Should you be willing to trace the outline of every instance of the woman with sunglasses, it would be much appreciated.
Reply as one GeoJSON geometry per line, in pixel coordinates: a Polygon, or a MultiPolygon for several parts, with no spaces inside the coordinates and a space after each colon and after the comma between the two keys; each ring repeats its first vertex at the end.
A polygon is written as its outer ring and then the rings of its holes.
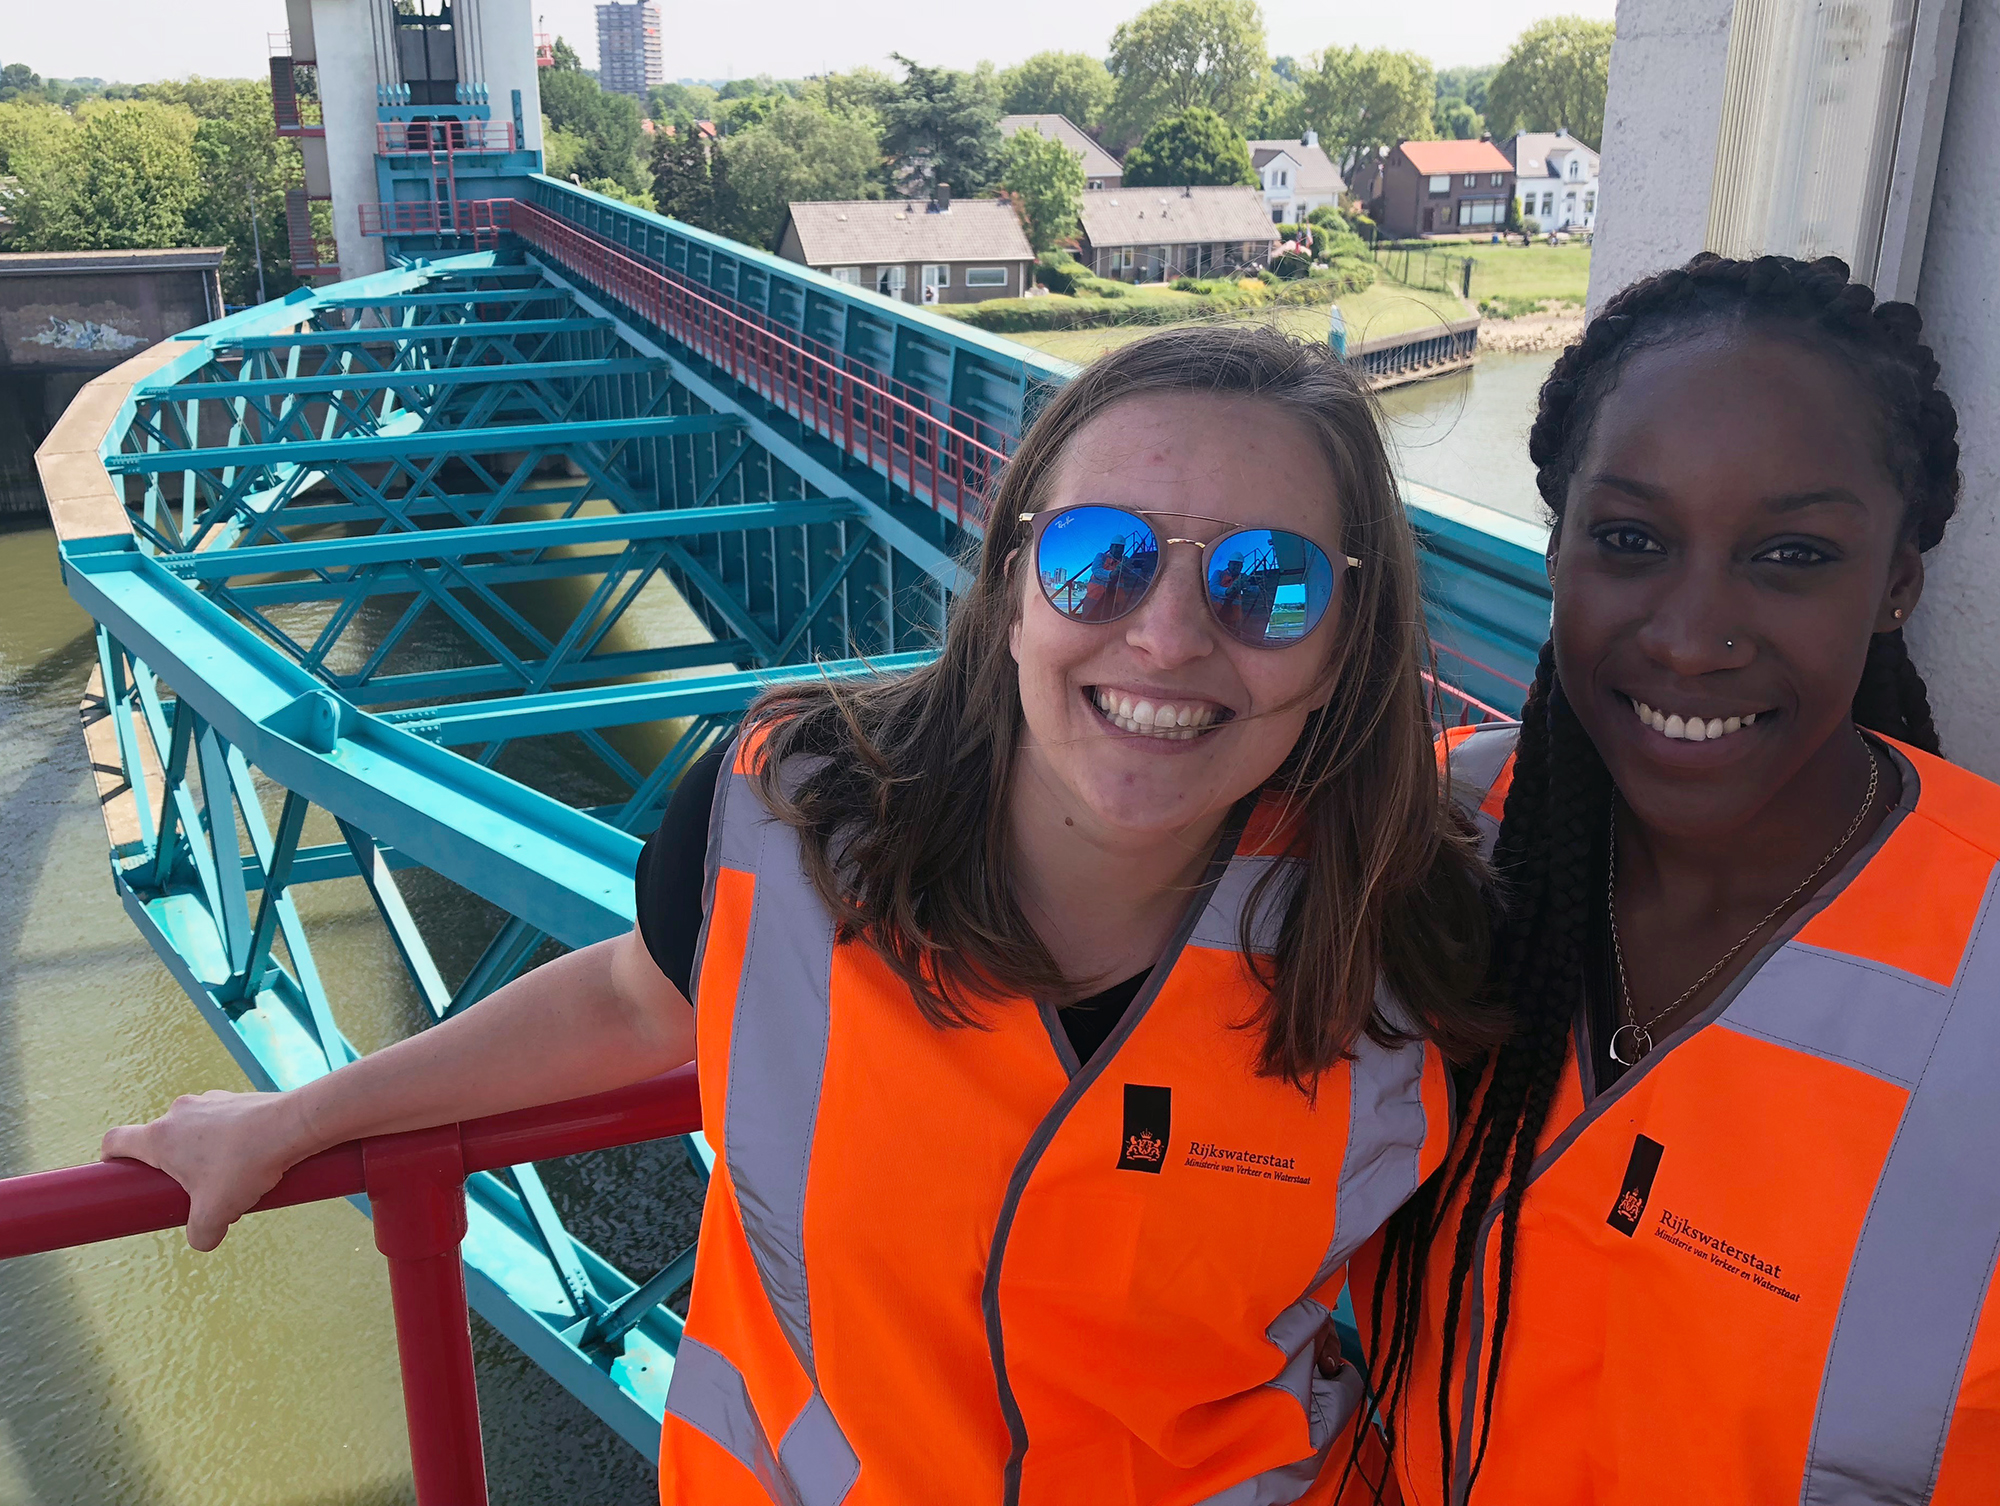
{"type": "Polygon", "coordinates": [[[1444,1057],[1475,1054],[1499,1033],[1467,996],[1483,969],[1486,916],[1475,849],[1438,788],[1427,720],[1415,550],[1366,394],[1339,360],[1265,330],[1168,332],[1123,348],[1053,395],[1004,473],[974,576],[955,599],[938,661],[899,680],[776,691],[753,708],[729,757],[689,774],[640,867],[636,932],[546,965],[456,1019],[282,1097],[206,1094],[105,1146],[168,1168],[192,1192],[191,1242],[208,1248],[289,1162],[336,1141],[607,1088],[697,1056],[714,1166],[688,1322],[667,1402],[661,1490],[670,1503],[1327,1501],[1337,1489],[1360,1379],[1328,1341],[1348,1257],[1440,1161],[1449,1131],[1444,1057]]]}
{"type": "Polygon", "coordinates": [[[1554,367],[1529,442],[1551,528],[1552,631],[1519,728],[1474,732],[1451,751],[1453,783],[1484,824],[1507,905],[1489,988],[1518,1024],[1485,1075],[1447,1169],[1390,1222],[1386,1258],[1357,1261],[1359,1324],[1393,1431],[1402,1499],[1415,1504],[1964,1506],[2000,1500],[2000,789],[1942,758],[1925,687],[1903,639],[1959,494],[1957,420],[1912,306],[1876,302],[1839,261],[1702,257],[1619,292],[1554,367]]]}

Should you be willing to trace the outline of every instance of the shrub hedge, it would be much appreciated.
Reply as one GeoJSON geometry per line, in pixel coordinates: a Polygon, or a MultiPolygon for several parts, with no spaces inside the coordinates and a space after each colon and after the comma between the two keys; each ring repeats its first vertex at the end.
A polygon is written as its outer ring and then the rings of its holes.
{"type": "Polygon", "coordinates": [[[987,300],[979,303],[939,305],[932,311],[994,333],[1082,329],[1126,324],[1164,325],[1242,313],[1258,308],[1326,303],[1373,285],[1376,268],[1368,258],[1345,257],[1288,282],[1254,276],[1239,278],[1179,278],[1170,287],[1153,284],[1134,286],[1100,279],[1078,270],[1063,275],[1073,290],[1067,293],[1052,290],[1047,296],[987,300]]]}

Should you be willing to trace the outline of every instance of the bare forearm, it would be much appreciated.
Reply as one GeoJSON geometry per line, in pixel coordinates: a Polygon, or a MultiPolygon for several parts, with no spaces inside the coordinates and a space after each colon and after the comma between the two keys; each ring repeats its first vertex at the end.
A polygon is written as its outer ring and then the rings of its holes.
{"type": "Polygon", "coordinates": [[[692,1053],[691,1010],[650,964],[632,958],[635,939],[627,936],[579,950],[519,978],[460,1015],[291,1092],[290,1126],[299,1156],[351,1139],[447,1123],[607,1090],[667,1070],[688,1060],[692,1053]]]}

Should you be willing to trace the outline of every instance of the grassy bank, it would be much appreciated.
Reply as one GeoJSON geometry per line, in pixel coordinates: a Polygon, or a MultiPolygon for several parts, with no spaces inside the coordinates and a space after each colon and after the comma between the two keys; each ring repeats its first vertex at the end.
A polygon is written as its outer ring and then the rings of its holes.
{"type": "Polygon", "coordinates": [[[1514,317],[1548,306],[1581,308],[1585,301],[1589,278],[1591,247],[1581,244],[1554,246],[1539,241],[1525,247],[1518,244],[1469,243],[1451,249],[1473,259],[1472,299],[1493,317],[1514,317]]]}
{"type": "MultiPolygon", "coordinates": [[[[1471,313],[1459,299],[1383,281],[1361,292],[1342,295],[1338,301],[1347,324],[1349,344],[1464,318],[1471,313]]],[[[1005,337],[1082,365],[1111,349],[1143,337],[1158,326],[1125,325],[1090,329],[1009,333],[1005,337]]],[[[1252,321],[1272,324],[1288,332],[1308,339],[1324,339],[1330,318],[1325,304],[1307,307],[1262,308],[1236,315],[1224,322],[1252,321]]]]}

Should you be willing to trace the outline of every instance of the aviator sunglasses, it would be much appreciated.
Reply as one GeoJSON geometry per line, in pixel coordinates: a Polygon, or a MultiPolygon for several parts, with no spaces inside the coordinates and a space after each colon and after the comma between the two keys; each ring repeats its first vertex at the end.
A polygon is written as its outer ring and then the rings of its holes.
{"type": "MultiPolygon", "coordinates": [[[[1283,648],[1306,638],[1323,620],[1337,589],[1339,574],[1324,550],[1310,539],[1285,529],[1241,528],[1210,541],[1160,536],[1147,519],[1157,517],[1228,523],[1226,519],[1087,504],[1050,512],[1018,514],[1021,524],[1044,520],[1035,544],[1034,559],[1041,590],[1051,607],[1074,622],[1096,625],[1116,621],[1140,606],[1159,576],[1163,545],[1188,544],[1203,552],[1205,599],[1217,624],[1239,642],[1254,648],[1283,648]]],[[[1360,560],[1344,555],[1345,567],[1359,567],[1360,560]]]]}

